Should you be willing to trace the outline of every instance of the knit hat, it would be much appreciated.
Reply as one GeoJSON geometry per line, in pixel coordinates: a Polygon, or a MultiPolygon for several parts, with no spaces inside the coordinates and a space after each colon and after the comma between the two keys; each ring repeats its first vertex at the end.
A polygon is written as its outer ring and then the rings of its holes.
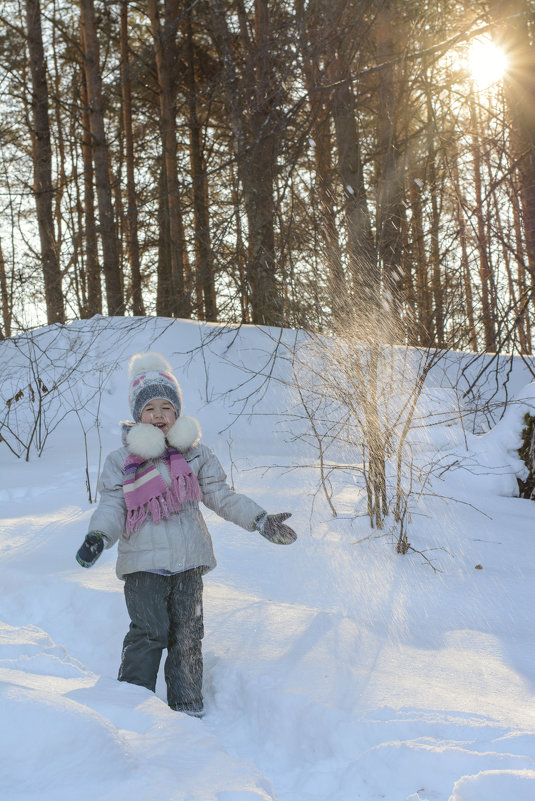
{"type": "Polygon", "coordinates": [[[142,411],[148,402],[157,398],[169,400],[174,406],[177,418],[180,416],[182,404],[182,395],[180,387],[172,372],[172,368],[168,362],[161,354],[153,352],[135,354],[130,361],[128,370],[129,384],[129,400],[132,416],[135,422],[140,422],[142,411]]]}

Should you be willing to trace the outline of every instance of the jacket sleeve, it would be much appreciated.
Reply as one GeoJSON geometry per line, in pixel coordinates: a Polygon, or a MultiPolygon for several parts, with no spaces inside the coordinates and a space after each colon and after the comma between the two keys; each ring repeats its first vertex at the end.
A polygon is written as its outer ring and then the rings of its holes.
{"type": "Polygon", "coordinates": [[[226,475],[219,461],[215,455],[207,446],[201,445],[199,449],[200,467],[197,474],[205,505],[221,517],[249,531],[254,531],[256,518],[266,511],[254,501],[245,495],[234,492],[228,485],[226,475]]]}
{"type": "Polygon", "coordinates": [[[98,484],[98,489],[100,493],[100,499],[99,504],[90,519],[89,530],[103,534],[107,540],[105,548],[109,548],[117,541],[125,529],[126,519],[126,507],[123,490],[124,464],[124,458],[119,451],[114,451],[106,459],[98,484]]]}

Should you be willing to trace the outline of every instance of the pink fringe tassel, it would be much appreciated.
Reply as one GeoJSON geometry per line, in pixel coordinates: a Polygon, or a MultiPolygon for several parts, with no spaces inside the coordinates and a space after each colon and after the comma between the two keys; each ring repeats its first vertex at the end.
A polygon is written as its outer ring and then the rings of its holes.
{"type": "Polygon", "coordinates": [[[162,494],[152,498],[138,507],[127,511],[126,522],[126,534],[127,538],[144,523],[149,512],[153,520],[157,524],[163,519],[168,519],[172,513],[179,512],[185,502],[194,502],[202,500],[202,493],[196,476],[190,472],[183,472],[172,478],[171,487],[162,494]]]}

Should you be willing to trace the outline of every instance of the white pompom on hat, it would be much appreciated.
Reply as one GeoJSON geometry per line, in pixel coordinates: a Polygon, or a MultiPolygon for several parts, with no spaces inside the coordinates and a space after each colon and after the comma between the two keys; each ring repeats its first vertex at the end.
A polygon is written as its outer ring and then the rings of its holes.
{"type": "Polygon", "coordinates": [[[172,372],[171,364],[160,354],[153,352],[135,354],[131,359],[128,367],[129,389],[129,402],[133,419],[137,424],[141,419],[142,410],[148,402],[157,398],[166,399],[172,403],[175,409],[177,418],[180,416],[182,404],[182,395],[180,387],[172,372]]]}

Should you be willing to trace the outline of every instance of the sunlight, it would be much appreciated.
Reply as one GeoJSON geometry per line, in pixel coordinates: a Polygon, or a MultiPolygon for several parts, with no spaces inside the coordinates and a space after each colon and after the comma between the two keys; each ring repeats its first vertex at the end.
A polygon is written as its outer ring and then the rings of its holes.
{"type": "Polygon", "coordinates": [[[468,53],[468,65],[470,73],[478,89],[485,89],[501,80],[507,68],[507,59],[504,51],[500,48],[488,37],[479,37],[471,43],[468,53]]]}

